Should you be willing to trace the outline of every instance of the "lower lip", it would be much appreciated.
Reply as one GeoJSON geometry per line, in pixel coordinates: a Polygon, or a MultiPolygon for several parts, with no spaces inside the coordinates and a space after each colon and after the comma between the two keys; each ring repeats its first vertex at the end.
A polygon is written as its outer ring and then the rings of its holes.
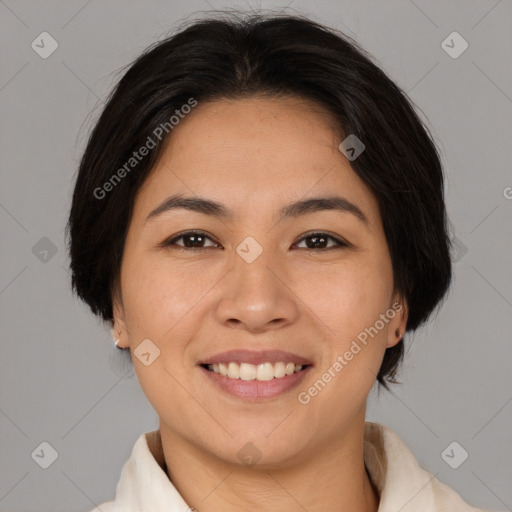
{"type": "Polygon", "coordinates": [[[213,383],[217,385],[222,390],[233,396],[244,399],[255,400],[263,400],[276,397],[290,391],[301,382],[312,367],[310,365],[301,371],[281,378],[275,378],[269,381],[233,379],[208,370],[200,365],[199,367],[213,383]]]}

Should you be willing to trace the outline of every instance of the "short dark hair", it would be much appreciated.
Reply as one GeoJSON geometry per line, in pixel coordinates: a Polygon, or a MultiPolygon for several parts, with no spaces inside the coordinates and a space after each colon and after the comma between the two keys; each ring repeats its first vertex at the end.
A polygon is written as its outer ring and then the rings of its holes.
{"type": "MultiPolygon", "coordinates": [[[[243,17],[231,13],[192,22],[174,35],[154,44],[134,61],[112,92],[90,136],[79,167],[67,227],[73,290],[104,321],[113,321],[113,298],[118,292],[123,250],[137,192],[156,162],[167,137],[153,137],[155,146],[136,166],[136,171],[126,172],[126,163],[137,149],[148,143],[148,137],[169,125],[169,119],[183,104],[219,99],[239,99],[257,95],[302,97],[323,107],[338,121],[341,133],[357,135],[367,149],[350,164],[359,177],[371,190],[377,199],[392,262],[395,290],[407,301],[409,315],[406,331],[413,331],[428,318],[446,294],[452,279],[449,238],[444,200],[442,165],[430,132],[417,115],[405,93],[372,61],[372,57],[350,37],[301,16],[257,14],[243,17]],[[124,179],[111,181],[117,169],[124,179]]],[[[404,354],[403,340],[387,349],[376,380],[388,390],[387,381],[396,383],[395,376],[404,354]]]]}

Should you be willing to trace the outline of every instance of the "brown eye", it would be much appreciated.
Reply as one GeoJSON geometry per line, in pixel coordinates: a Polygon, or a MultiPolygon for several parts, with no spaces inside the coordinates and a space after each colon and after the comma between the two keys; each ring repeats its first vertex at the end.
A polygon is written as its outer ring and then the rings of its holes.
{"type": "Polygon", "coordinates": [[[341,247],[348,247],[348,244],[342,240],[328,234],[320,232],[314,232],[316,233],[311,233],[301,239],[299,243],[306,241],[306,247],[303,248],[310,250],[315,249],[324,250],[341,247]],[[329,241],[333,241],[335,245],[328,246],[329,241]]]}
{"type": "Polygon", "coordinates": [[[206,239],[212,241],[212,239],[204,233],[195,231],[189,231],[182,234],[166,241],[163,244],[163,246],[171,246],[175,245],[179,248],[201,249],[209,247],[214,247],[219,244],[213,243],[213,245],[205,246],[206,239]],[[183,240],[183,243],[175,243],[181,240],[183,240]]]}
{"type": "MultiPolygon", "coordinates": [[[[169,247],[173,246],[179,249],[204,249],[210,247],[222,247],[214,241],[206,233],[199,231],[188,231],[165,241],[160,245],[163,247],[169,247]],[[204,245],[209,240],[212,245],[204,245]]],[[[349,247],[349,244],[343,240],[323,232],[313,232],[302,238],[294,247],[298,247],[299,244],[305,241],[306,245],[300,249],[314,250],[316,249],[320,251],[344,247],[349,247]]]]}

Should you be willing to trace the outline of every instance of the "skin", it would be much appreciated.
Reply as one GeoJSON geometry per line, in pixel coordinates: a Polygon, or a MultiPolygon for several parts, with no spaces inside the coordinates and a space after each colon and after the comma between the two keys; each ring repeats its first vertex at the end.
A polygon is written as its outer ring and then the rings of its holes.
{"type": "Polygon", "coordinates": [[[317,106],[299,98],[252,98],[201,103],[175,127],[160,158],[136,198],[123,256],[119,298],[114,299],[115,331],[121,331],[119,346],[130,348],[134,367],[143,391],[158,414],[163,448],[169,477],[188,504],[199,512],[238,511],[377,511],[379,498],[364,467],[363,442],[366,402],[387,348],[397,344],[407,324],[407,305],[393,290],[393,271],[376,199],[337,148],[343,137],[333,129],[332,119],[317,106]],[[258,403],[223,395],[197,365],[200,360],[223,351],[240,348],[257,351],[264,348],[288,350],[307,358],[315,365],[299,387],[280,396],[258,403]],[[298,401],[297,393],[309,389],[365,329],[373,325],[398,300],[404,307],[306,406],[298,401]],[[330,210],[279,220],[278,209],[297,199],[331,195],[335,192],[358,206],[368,218],[368,226],[349,213],[330,210]],[[167,197],[176,193],[219,201],[235,213],[231,221],[181,209],[169,211],[146,222],[147,215],[167,197]],[[177,239],[174,246],[162,247],[160,243],[190,229],[203,230],[208,236],[195,244],[206,249],[182,249],[187,240],[177,239]],[[250,265],[236,253],[236,247],[249,235],[263,248],[263,253],[250,265]],[[150,339],[160,350],[160,356],[147,367],[132,353],[144,339],[150,339]],[[328,238],[328,249],[316,248],[303,235],[312,230],[348,240],[350,247],[340,247],[328,238]],[[236,454],[250,441],[262,455],[253,467],[243,465],[236,454]]]}

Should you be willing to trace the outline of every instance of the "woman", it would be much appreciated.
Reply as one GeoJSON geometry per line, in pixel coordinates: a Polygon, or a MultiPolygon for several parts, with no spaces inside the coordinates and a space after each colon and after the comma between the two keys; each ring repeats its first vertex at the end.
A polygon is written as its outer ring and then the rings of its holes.
{"type": "Polygon", "coordinates": [[[404,336],[425,322],[444,297],[452,281],[441,163],[430,135],[400,90],[349,37],[297,16],[253,16],[242,20],[232,17],[199,21],[149,49],[131,66],[114,91],[92,133],[81,162],[68,224],[73,288],[95,313],[112,325],[117,348],[129,350],[142,389],[160,417],[159,430],[140,435],[121,474],[115,498],[98,509],[104,511],[339,511],[475,511],[459,495],[421,468],[396,434],[383,425],[365,422],[366,399],[375,381],[386,389],[396,375],[404,350],[404,336]]]}

